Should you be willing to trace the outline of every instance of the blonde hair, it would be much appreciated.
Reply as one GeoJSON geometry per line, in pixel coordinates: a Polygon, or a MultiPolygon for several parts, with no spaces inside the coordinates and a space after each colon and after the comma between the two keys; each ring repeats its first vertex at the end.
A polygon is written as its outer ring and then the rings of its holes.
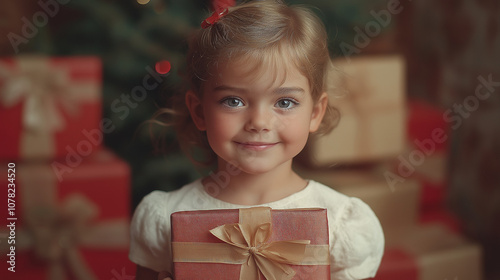
{"type": "MultiPolygon", "coordinates": [[[[186,76],[192,92],[201,98],[204,84],[217,72],[217,68],[220,63],[236,58],[251,58],[255,65],[272,65],[276,70],[276,62],[285,58],[291,60],[296,68],[308,79],[311,89],[312,99],[316,102],[322,93],[331,90],[327,83],[329,73],[333,70],[327,44],[327,34],[323,25],[319,18],[308,9],[301,6],[288,6],[280,1],[265,0],[248,2],[235,7],[229,8],[229,12],[216,23],[205,29],[197,30],[190,39],[187,60],[186,76]]],[[[201,163],[213,163],[216,158],[208,143],[206,133],[197,129],[192,120],[183,99],[181,97],[175,106],[175,125],[181,147],[192,160],[201,163]],[[203,160],[193,158],[193,147],[199,147],[205,154],[203,160]]],[[[339,112],[329,104],[319,130],[314,134],[327,134],[338,124],[339,112]]]]}

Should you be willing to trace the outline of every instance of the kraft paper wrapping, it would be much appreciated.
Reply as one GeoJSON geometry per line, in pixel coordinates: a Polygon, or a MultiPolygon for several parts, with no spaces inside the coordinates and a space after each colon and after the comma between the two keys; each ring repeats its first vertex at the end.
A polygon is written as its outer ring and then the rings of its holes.
{"type": "Polygon", "coordinates": [[[339,110],[341,117],[338,126],[329,134],[312,140],[308,145],[308,163],[313,166],[328,166],[339,163],[347,163],[368,162],[392,157],[397,155],[403,150],[406,138],[406,116],[405,112],[404,61],[400,56],[354,57],[348,64],[340,59],[332,62],[340,70],[331,74],[341,78],[338,89],[329,96],[331,104],[339,110]]]}

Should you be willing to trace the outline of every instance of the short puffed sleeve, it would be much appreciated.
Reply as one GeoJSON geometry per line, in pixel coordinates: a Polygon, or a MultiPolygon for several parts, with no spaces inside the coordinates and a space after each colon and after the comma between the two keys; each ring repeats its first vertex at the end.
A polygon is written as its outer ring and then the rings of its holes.
{"type": "Polygon", "coordinates": [[[332,279],[341,280],[367,279],[375,276],[381,261],[384,250],[384,235],[379,220],[369,206],[357,198],[349,198],[337,213],[333,220],[331,247],[331,265],[332,279]]]}
{"type": "Polygon", "coordinates": [[[130,260],[138,265],[154,270],[158,272],[163,271],[172,272],[170,241],[170,220],[169,216],[165,210],[160,207],[166,203],[161,201],[162,192],[155,191],[143,198],[143,199],[137,207],[134,213],[131,223],[131,235],[129,257],[130,260]]]}

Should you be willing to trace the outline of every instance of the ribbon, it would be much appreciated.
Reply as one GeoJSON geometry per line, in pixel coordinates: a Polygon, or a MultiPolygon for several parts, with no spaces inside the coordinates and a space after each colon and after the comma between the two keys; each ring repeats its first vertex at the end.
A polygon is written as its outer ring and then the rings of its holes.
{"type": "Polygon", "coordinates": [[[295,272],[289,265],[329,265],[329,250],[328,245],[310,245],[310,240],[269,241],[272,233],[271,212],[269,207],[257,207],[239,210],[239,223],[222,225],[209,231],[224,243],[177,242],[172,242],[174,262],[203,262],[241,264],[240,280],[250,280],[261,279],[260,272],[267,280],[280,279],[290,280],[295,276],[295,272]]]}
{"type": "MultiPolygon", "coordinates": [[[[129,242],[128,235],[128,223],[126,218],[99,222],[92,221],[99,215],[98,206],[81,194],[73,194],[68,196],[61,202],[57,203],[57,183],[50,166],[42,165],[24,165],[18,167],[18,174],[31,175],[19,177],[19,185],[24,189],[21,193],[22,199],[23,217],[26,227],[16,230],[16,247],[17,251],[33,250],[36,257],[47,263],[48,275],[47,279],[54,280],[64,280],[70,274],[79,280],[92,280],[97,279],[84,260],[77,247],[84,246],[88,248],[126,248],[129,242]]],[[[8,252],[7,242],[2,242],[0,246],[0,253],[8,252]]]]}
{"type": "MultiPolygon", "coordinates": [[[[12,107],[23,101],[22,118],[23,130],[20,137],[20,152],[22,158],[48,158],[55,154],[55,146],[54,133],[63,130],[66,124],[59,105],[70,115],[78,115],[78,103],[83,100],[98,98],[99,91],[94,84],[88,82],[75,84],[71,79],[69,65],[58,67],[50,64],[50,58],[38,56],[26,56],[15,58],[15,68],[0,61],[0,102],[6,107],[12,107]]],[[[81,67],[76,64],[75,68],[81,67]]]]}
{"type": "Polygon", "coordinates": [[[216,23],[224,16],[229,12],[228,8],[234,6],[235,4],[235,0],[215,0],[213,1],[212,2],[212,7],[214,11],[212,15],[207,18],[201,23],[201,28],[205,29],[215,24],[216,23]]]}
{"type": "Polygon", "coordinates": [[[85,263],[77,248],[80,239],[84,234],[89,222],[96,217],[98,212],[97,207],[83,196],[79,195],[73,195],[65,199],[61,207],[58,209],[54,207],[33,207],[27,214],[27,227],[33,242],[33,248],[37,257],[47,262],[49,269],[49,279],[54,280],[61,280],[66,279],[67,269],[79,280],[92,280],[97,279],[85,263]]]}
{"type": "Polygon", "coordinates": [[[355,116],[358,120],[358,125],[357,134],[354,139],[358,139],[359,143],[356,150],[358,154],[364,157],[371,154],[371,147],[369,133],[370,127],[368,124],[366,112],[366,108],[362,108],[362,101],[366,102],[367,96],[374,90],[367,86],[368,76],[366,69],[359,69],[359,73],[356,73],[357,81],[353,82],[353,77],[344,77],[342,80],[343,87],[348,90],[347,97],[348,103],[352,109],[355,116]]]}
{"type": "Polygon", "coordinates": [[[202,21],[201,26],[204,30],[205,29],[213,25],[219,21],[223,16],[227,15],[228,11],[228,9],[225,9],[221,11],[214,11],[212,15],[203,21],[202,21]]]}
{"type": "Polygon", "coordinates": [[[346,64],[339,62],[346,74],[341,81],[342,85],[348,92],[345,104],[341,104],[337,107],[345,110],[347,115],[352,115],[356,128],[353,135],[354,139],[353,152],[348,156],[351,160],[355,158],[359,160],[371,160],[375,157],[385,156],[389,153],[397,153],[399,142],[392,146],[388,145],[393,137],[402,137],[403,123],[399,115],[404,116],[403,95],[400,93],[404,90],[402,85],[404,65],[400,56],[391,57],[363,59],[358,61],[346,64]],[[387,125],[387,121],[391,121],[391,117],[399,120],[387,125]],[[393,132],[390,137],[383,133],[393,132]]]}
{"type": "Polygon", "coordinates": [[[29,130],[53,132],[63,129],[65,125],[64,120],[57,108],[57,101],[60,100],[68,113],[74,113],[75,105],[71,103],[71,98],[68,98],[71,92],[70,80],[66,71],[51,66],[47,58],[39,57],[27,57],[17,59],[17,71],[13,71],[0,63],[0,76],[5,80],[2,90],[1,102],[7,107],[13,106],[22,100],[25,100],[25,105],[23,112],[23,126],[29,130]]]}
{"type": "MultiPolygon", "coordinates": [[[[63,129],[65,125],[64,120],[57,108],[56,100],[68,100],[69,90],[69,79],[67,75],[64,71],[57,71],[49,66],[48,60],[40,57],[27,57],[17,59],[17,71],[13,71],[0,64],[0,78],[5,79],[3,87],[0,91],[2,93],[0,101],[7,107],[11,107],[24,100],[24,106],[22,116],[22,122],[24,129],[22,132],[20,144],[20,151],[23,157],[45,158],[49,157],[55,153],[54,132],[63,129]]],[[[75,112],[71,103],[65,101],[64,103],[68,112],[75,112]]]]}
{"type": "Polygon", "coordinates": [[[220,12],[225,9],[235,6],[235,0],[213,0],[211,4],[213,10],[217,12],[220,12]]]}

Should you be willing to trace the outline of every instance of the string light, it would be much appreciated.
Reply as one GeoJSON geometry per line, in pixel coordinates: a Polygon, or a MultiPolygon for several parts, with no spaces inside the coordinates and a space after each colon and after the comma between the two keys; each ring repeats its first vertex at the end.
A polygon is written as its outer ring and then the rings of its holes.
{"type": "Polygon", "coordinates": [[[156,63],[155,68],[156,72],[160,74],[167,74],[171,69],[171,64],[169,61],[163,60],[165,61],[160,61],[156,63]]]}
{"type": "Polygon", "coordinates": [[[143,5],[145,5],[149,3],[151,1],[149,0],[137,0],[137,3],[143,5]]]}

